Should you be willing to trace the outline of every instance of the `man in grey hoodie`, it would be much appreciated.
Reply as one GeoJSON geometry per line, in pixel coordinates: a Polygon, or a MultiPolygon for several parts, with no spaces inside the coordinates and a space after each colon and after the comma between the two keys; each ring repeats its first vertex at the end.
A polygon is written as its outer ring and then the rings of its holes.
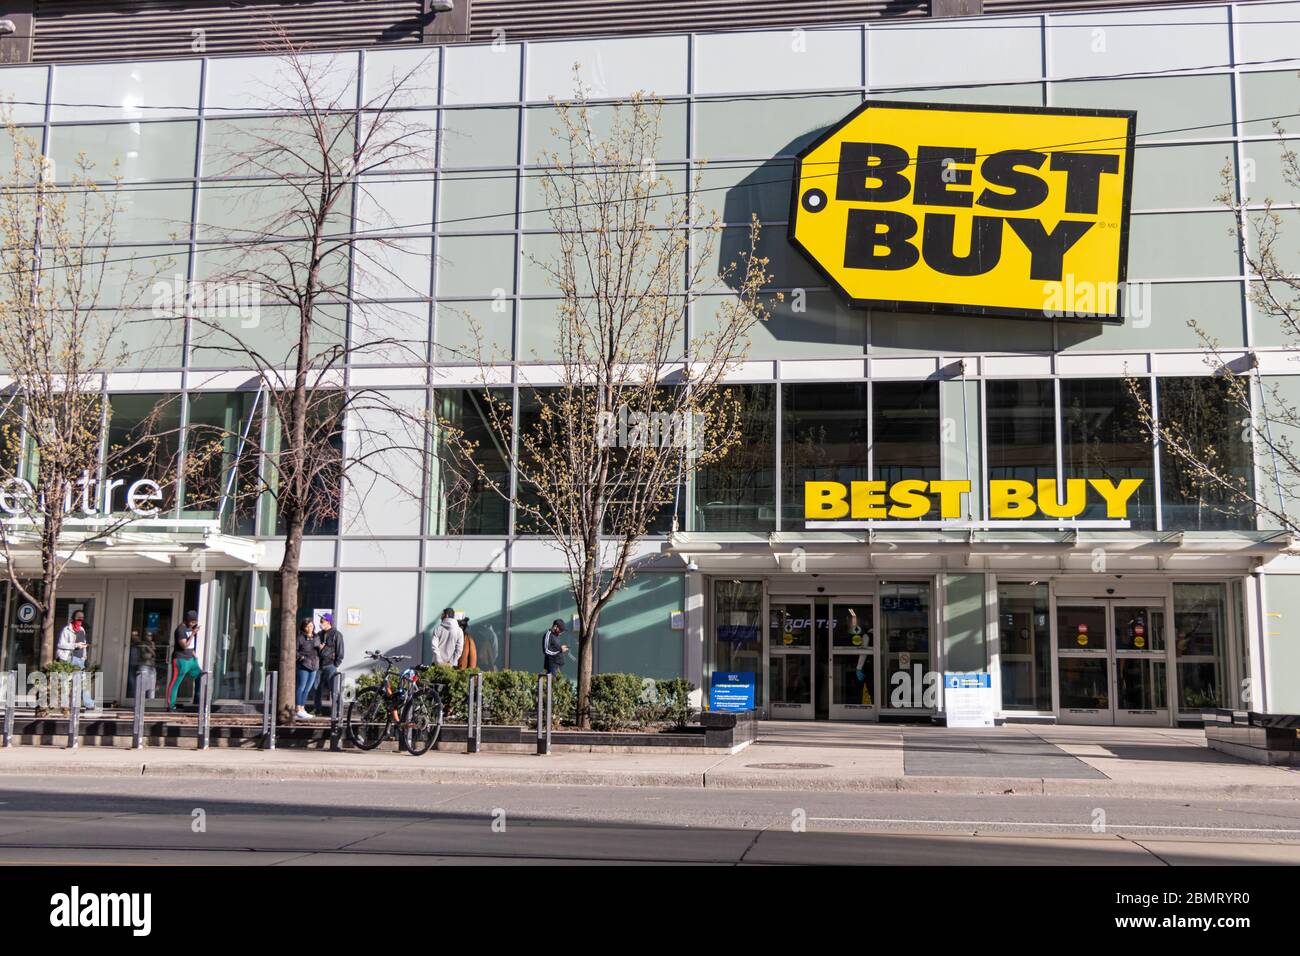
{"type": "Polygon", "coordinates": [[[456,667],[462,654],[464,643],[464,634],[456,618],[454,608],[445,608],[439,621],[432,634],[432,651],[434,663],[456,667]]]}

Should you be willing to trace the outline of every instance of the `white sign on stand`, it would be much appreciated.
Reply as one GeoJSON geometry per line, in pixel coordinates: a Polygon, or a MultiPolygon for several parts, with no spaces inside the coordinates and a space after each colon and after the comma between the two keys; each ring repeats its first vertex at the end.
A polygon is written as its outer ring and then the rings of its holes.
{"type": "Polygon", "coordinates": [[[984,672],[944,672],[944,704],[947,727],[991,727],[995,725],[996,703],[993,696],[991,674],[984,672]]]}

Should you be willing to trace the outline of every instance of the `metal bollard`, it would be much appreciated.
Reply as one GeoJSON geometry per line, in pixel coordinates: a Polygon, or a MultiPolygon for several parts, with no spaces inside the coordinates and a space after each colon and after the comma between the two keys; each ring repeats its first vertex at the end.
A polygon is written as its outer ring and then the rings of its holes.
{"type": "Polygon", "coordinates": [[[538,703],[537,716],[538,722],[537,751],[538,755],[549,755],[551,745],[552,697],[552,674],[539,675],[538,684],[538,703]]]}
{"type": "Polygon", "coordinates": [[[133,723],[133,749],[142,749],[144,745],[144,696],[137,686],[134,702],[133,723]]]}
{"type": "Polygon", "coordinates": [[[204,670],[199,676],[198,699],[197,746],[199,750],[207,750],[209,743],[211,695],[211,685],[210,674],[204,670]]]}
{"type": "Polygon", "coordinates": [[[81,710],[82,672],[74,672],[71,677],[70,686],[70,711],[67,748],[76,749],[79,742],[79,726],[81,710]]]}
{"type": "Polygon", "coordinates": [[[481,674],[470,676],[467,705],[467,728],[466,753],[477,753],[481,751],[482,735],[482,719],[483,679],[481,674]]]}
{"type": "Polygon", "coordinates": [[[277,714],[276,710],[278,694],[278,671],[270,671],[267,675],[264,690],[263,725],[263,743],[264,749],[275,750],[277,714]]]}
{"type": "Polygon", "coordinates": [[[330,751],[341,751],[342,722],[343,673],[339,671],[333,675],[330,692],[331,696],[329,747],[330,751]]]}
{"type": "Polygon", "coordinates": [[[11,671],[4,674],[5,686],[5,709],[3,723],[3,747],[8,748],[12,746],[13,731],[16,705],[17,689],[17,671],[11,671]]]}

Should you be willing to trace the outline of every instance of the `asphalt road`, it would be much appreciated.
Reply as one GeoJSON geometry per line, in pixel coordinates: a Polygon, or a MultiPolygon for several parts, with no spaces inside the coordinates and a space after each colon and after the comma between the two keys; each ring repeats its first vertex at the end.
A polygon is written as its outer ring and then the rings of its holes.
{"type": "Polygon", "coordinates": [[[384,782],[231,781],[177,778],[7,777],[0,779],[0,864],[429,864],[470,863],[932,864],[1171,865],[1300,863],[1300,801],[1168,801],[1085,798],[624,788],[443,786],[384,782]]]}

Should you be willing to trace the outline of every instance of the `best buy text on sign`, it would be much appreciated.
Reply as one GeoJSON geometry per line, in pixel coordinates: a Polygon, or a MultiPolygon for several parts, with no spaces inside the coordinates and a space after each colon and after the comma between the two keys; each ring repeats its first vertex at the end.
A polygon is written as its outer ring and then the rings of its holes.
{"type": "MultiPolygon", "coordinates": [[[[965,480],[933,480],[908,479],[890,483],[883,481],[808,481],[804,483],[805,515],[809,522],[841,520],[925,519],[931,516],[936,504],[940,519],[959,519],[964,512],[962,498],[971,492],[972,482],[965,480]]],[[[1030,519],[1040,514],[1046,518],[1075,518],[1084,512],[1092,495],[1104,503],[1107,519],[1127,519],[1129,501],[1144,479],[1065,479],[1063,501],[1059,493],[1056,479],[1041,479],[1034,483],[1017,479],[998,479],[988,481],[990,519],[1030,519]]]]}
{"type": "Polygon", "coordinates": [[[1135,112],[867,102],[798,156],[791,216],[791,239],[856,305],[918,310],[1039,317],[1058,314],[1120,319],[1120,288],[1124,281],[1135,112]]]}

